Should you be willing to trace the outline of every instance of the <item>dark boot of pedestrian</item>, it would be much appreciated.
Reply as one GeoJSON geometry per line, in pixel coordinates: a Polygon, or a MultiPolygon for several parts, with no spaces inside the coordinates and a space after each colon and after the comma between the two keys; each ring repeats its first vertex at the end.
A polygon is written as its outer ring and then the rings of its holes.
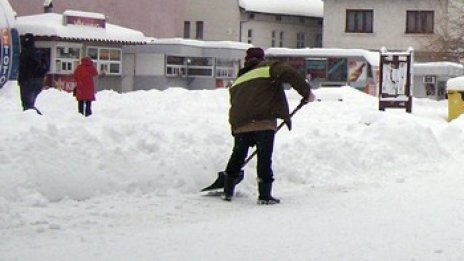
{"type": "Polygon", "coordinates": [[[222,197],[223,200],[227,201],[231,201],[234,194],[235,185],[237,184],[237,178],[227,173],[226,172],[224,184],[224,189],[222,197]]]}
{"type": "Polygon", "coordinates": [[[259,194],[257,202],[257,204],[262,205],[266,205],[279,204],[280,200],[272,196],[272,182],[265,182],[259,181],[258,184],[258,188],[259,194]]]}

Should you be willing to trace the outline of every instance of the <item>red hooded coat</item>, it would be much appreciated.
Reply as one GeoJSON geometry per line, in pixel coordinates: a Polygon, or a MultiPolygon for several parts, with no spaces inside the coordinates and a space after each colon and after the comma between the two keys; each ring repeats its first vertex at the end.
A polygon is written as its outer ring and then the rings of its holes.
{"type": "Polygon", "coordinates": [[[93,64],[92,60],[88,57],[83,57],[80,65],[78,65],[74,73],[74,77],[77,83],[76,90],[76,99],[79,101],[95,101],[95,89],[93,77],[99,74],[93,64]]]}

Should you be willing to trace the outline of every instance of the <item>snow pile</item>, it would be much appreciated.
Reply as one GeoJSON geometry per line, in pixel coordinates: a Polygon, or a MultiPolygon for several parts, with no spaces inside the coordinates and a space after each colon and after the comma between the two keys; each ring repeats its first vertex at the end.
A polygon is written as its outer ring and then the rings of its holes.
{"type": "MultiPolygon", "coordinates": [[[[179,89],[140,91],[122,95],[109,91],[100,92],[94,106],[94,116],[83,119],[76,111],[76,103],[70,94],[53,90],[46,91],[39,97],[38,106],[46,116],[41,117],[32,112],[20,112],[19,99],[8,99],[16,95],[9,86],[2,95],[4,106],[2,145],[2,178],[0,195],[8,201],[23,200],[32,194],[43,196],[45,201],[56,201],[65,198],[81,200],[104,194],[137,191],[162,195],[174,191],[182,193],[193,193],[211,180],[212,175],[223,168],[228,158],[232,141],[227,120],[228,94],[226,90],[206,91],[190,91],[179,89]]],[[[314,103],[295,115],[295,131],[282,130],[277,137],[276,159],[274,167],[279,179],[316,186],[348,186],[353,184],[383,180],[387,182],[403,176],[404,165],[421,166],[423,162],[440,162],[447,154],[430,127],[415,120],[414,116],[406,114],[388,114],[377,111],[375,98],[346,87],[339,90],[344,102],[331,101],[314,103]]],[[[289,92],[294,107],[299,99],[298,94],[289,92]]],[[[251,163],[245,171],[254,173],[251,163]]],[[[323,98],[325,90],[316,90],[323,98]]]]}
{"type": "MultiPolygon", "coordinates": [[[[38,98],[37,107],[45,114],[41,117],[32,111],[21,112],[18,88],[13,82],[0,89],[1,125],[0,150],[0,255],[7,260],[182,260],[188,258],[195,260],[456,260],[463,258],[462,245],[464,234],[461,190],[464,183],[460,163],[464,154],[464,117],[447,123],[447,102],[415,98],[412,115],[402,109],[378,111],[378,99],[348,87],[314,90],[321,101],[308,104],[295,115],[291,133],[285,127],[277,134],[274,158],[275,194],[283,199],[281,205],[268,208],[256,207],[255,159],[245,167],[246,178],[237,189],[237,196],[229,205],[216,198],[197,195],[199,190],[214,181],[217,172],[223,170],[230,154],[232,143],[227,120],[228,90],[194,91],[174,88],[163,91],[153,90],[119,94],[109,91],[99,92],[93,107],[94,115],[86,119],[77,113],[77,103],[69,93],[46,89],[38,98]],[[325,98],[334,92],[341,96],[343,101],[325,98]]],[[[288,97],[293,109],[301,98],[292,90],[288,90],[288,97]]]]}

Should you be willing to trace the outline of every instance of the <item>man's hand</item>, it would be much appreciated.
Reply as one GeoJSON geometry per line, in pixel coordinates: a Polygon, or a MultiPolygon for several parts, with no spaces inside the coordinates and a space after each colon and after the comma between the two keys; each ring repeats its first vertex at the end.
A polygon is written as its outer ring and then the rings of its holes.
{"type": "Polygon", "coordinates": [[[314,102],[316,98],[314,94],[312,93],[314,92],[310,92],[310,94],[306,97],[301,100],[302,103],[305,104],[309,103],[310,102],[314,102]]]}

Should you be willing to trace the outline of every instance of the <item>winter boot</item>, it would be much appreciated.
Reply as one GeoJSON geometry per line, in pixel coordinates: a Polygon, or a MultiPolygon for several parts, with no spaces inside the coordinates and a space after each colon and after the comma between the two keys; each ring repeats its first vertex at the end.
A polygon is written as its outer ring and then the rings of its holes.
{"type": "Polygon", "coordinates": [[[272,188],[272,182],[269,182],[267,183],[259,181],[258,184],[259,198],[258,196],[257,204],[262,205],[279,204],[280,202],[280,200],[271,196],[272,188]]]}
{"type": "Polygon", "coordinates": [[[226,201],[231,201],[234,193],[235,186],[237,183],[237,178],[236,178],[233,176],[226,173],[225,172],[224,189],[222,199],[226,201]]]}

